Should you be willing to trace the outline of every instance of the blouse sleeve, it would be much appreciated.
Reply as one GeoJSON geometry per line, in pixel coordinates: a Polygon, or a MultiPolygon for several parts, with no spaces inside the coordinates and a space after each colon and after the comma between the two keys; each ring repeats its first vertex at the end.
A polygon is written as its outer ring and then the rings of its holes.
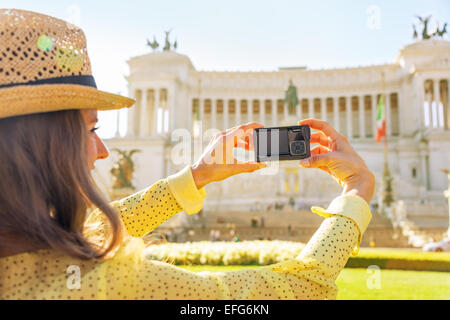
{"type": "MultiPolygon", "coordinates": [[[[208,272],[194,273],[163,262],[151,261],[142,257],[142,253],[139,248],[133,249],[121,248],[121,252],[130,256],[130,252],[137,252],[133,258],[129,256],[121,260],[120,252],[110,263],[108,270],[108,278],[118,279],[119,283],[114,283],[114,288],[121,288],[120,294],[113,288],[105,289],[108,299],[120,299],[125,295],[128,299],[199,299],[224,299],[228,300],[233,299],[243,300],[250,299],[335,299],[337,294],[335,281],[339,273],[345,265],[351,253],[358,247],[361,236],[371,218],[370,210],[367,204],[363,199],[356,196],[344,196],[333,201],[327,210],[313,207],[313,211],[327,217],[297,258],[266,267],[219,273],[208,272]],[[119,276],[121,274],[127,274],[127,280],[119,276]]],[[[135,246],[143,245],[134,243],[135,246]]]]}
{"type": "MultiPolygon", "coordinates": [[[[150,187],[124,199],[111,203],[118,211],[128,234],[134,237],[141,238],[153,230],[176,214],[184,210],[189,214],[196,214],[202,209],[204,200],[206,194],[204,189],[198,190],[195,184],[190,165],[178,173],[167,178],[159,181],[150,187]]],[[[88,221],[98,221],[102,216],[100,211],[96,210],[90,216],[88,221]]]]}

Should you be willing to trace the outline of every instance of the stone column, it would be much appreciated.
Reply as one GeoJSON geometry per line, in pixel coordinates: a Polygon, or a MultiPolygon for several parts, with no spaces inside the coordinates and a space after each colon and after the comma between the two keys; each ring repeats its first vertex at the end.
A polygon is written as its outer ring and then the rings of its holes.
{"type": "Polygon", "coordinates": [[[364,95],[363,95],[359,97],[358,96],[359,110],[359,117],[360,135],[360,139],[364,138],[366,137],[365,118],[365,104],[364,95]]]}
{"type": "Polygon", "coordinates": [[[321,113],[320,119],[324,121],[327,121],[326,108],[326,98],[319,98],[320,103],[320,107],[321,113]]]}
{"type": "Polygon", "coordinates": [[[175,122],[175,99],[176,101],[175,92],[174,88],[170,88],[167,93],[168,97],[169,117],[169,125],[168,132],[170,133],[174,130],[175,130],[176,123],[175,122]]]}
{"type": "Polygon", "coordinates": [[[200,116],[200,120],[202,124],[202,128],[203,127],[205,123],[204,124],[205,114],[205,99],[199,99],[200,116]]]}
{"type": "Polygon", "coordinates": [[[278,125],[278,121],[277,117],[278,117],[277,103],[277,99],[273,99],[272,102],[272,126],[276,126],[278,125]]]}
{"type": "Polygon", "coordinates": [[[217,129],[217,107],[218,101],[215,97],[214,99],[211,99],[211,128],[216,129],[217,129]]]}
{"type": "Polygon", "coordinates": [[[235,109],[236,113],[235,126],[239,126],[241,123],[241,102],[243,101],[239,100],[236,100],[236,107],[235,109]]]}
{"type": "Polygon", "coordinates": [[[401,92],[397,92],[397,116],[396,120],[397,128],[398,131],[397,132],[398,136],[401,136],[403,131],[404,131],[403,126],[403,124],[401,120],[401,103],[403,95],[401,92]]]}
{"type": "MultiPolygon", "coordinates": [[[[192,136],[193,122],[193,101],[192,97],[189,97],[188,102],[189,100],[188,106],[187,123],[187,129],[190,133],[192,136]]],[[[175,116],[174,114],[173,116],[175,116]]]]}
{"type": "Polygon", "coordinates": [[[115,136],[116,138],[120,138],[120,121],[121,117],[120,110],[116,110],[117,115],[116,124],[116,129],[115,136]]]}
{"type": "Polygon", "coordinates": [[[418,109],[419,123],[421,129],[425,128],[425,118],[424,114],[425,114],[424,108],[425,96],[425,91],[424,80],[420,78],[419,78],[417,79],[416,80],[416,85],[418,109]]]}
{"type": "Polygon", "coordinates": [[[439,83],[439,79],[434,79],[433,82],[433,92],[435,105],[436,121],[437,128],[443,128],[443,125],[440,120],[440,96],[439,83]]]}
{"type": "Polygon", "coordinates": [[[153,89],[149,89],[147,94],[147,98],[148,104],[147,108],[149,116],[149,130],[148,128],[149,135],[152,135],[154,132],[155,131],[154,126],[154,112],[155,104],[154,100],[155,94],[153,89]]]}
{"type": "Polygon", "coordinates": [[[265,100],[263,99],[259,101],[260,105],[260,120],[259,120],[261,124],[265,125],[265,100]]]}
{"type": "Polygon", "coordinates": [[[310,118],[314,118],[315,114],[314,116],[314,98],[309,98],[311,99],[308,99],[309,117],[310,118]]]}
{"type": "Polygon", "coordinates": [[[371,95],[371,102],[372,120],[372,128],[373,136],[375,139],[377,132],[377,112],[378,106],[377,95],[375,94],[373,95],[371,95]]]}
{"type": "Polygon", "coordinates": [[[145,88],[142,91],[141,99],[142,99],[141,103],[140,126],[140,136],[143,137],[147,137],[148,135],[149,119],[147,101],[147,96],[148,90],[149,89],[145,88]]]}
{"type": "Polygon", "coordinates": [[[224,100],[223,103],[224,110],[223,111],[223,130],[225,130],[229,129],[229,100],[224,100]]]}
{"type": "Polygon", "coordinates": [[[340,131],[340,125],[339,108],[339,97],[333,97],[333,107],[334,123],[334,127],[339,133],[340,131]]]}
{"type": "Polygon", "coordinates": [[[253,122],[254,107],[253,103],[253,99],[248,99],[247,102],[247,109],[248,115],[247,119],[248,121],[246,122],[253,122]]]}
{"type": "MultiPolygon", "coordinates": [[[[432,110],[433,100],[433,93],[429,91],[427,94],[428,94],[427,101],[428,99],[428,108],[427,112],[429,116],[429,127],[432,128],[433,128],[433,114],[432,110]]],[[[434,88],[431,89],[434,91],[434,88]]],[[[434,87],[434,84],[433,85],[434,87]]]]}
{"type": "MultiPolygon", "coordinates": [[[[128,137],[132,137],[136,134],[135,133],[134,131],[136,127],[135,120],[137,105],[136,105],[133,107],[128,109],[127,111],[128,117],[127,136],[128,137]]],[[[133,88],[131,89],[130,90],[130,96],[134,99],[136,100],[136,96],[135,89],[133,88]]]]}
{"type": "Polygon", "coordinates": [[[447,79],[447,102],[445,106],[444,107],[444,124],[445,124],[444,128],[445,130],[449,130],[450,128],[450,79],[447,79]]]}
{"type": "Polygon", "coordinates": [[[152,121],[153,125],[153,135],[157,135],[158,133],[158,121],[159,123],[158,115],[158,111],[160,104],[160,90],[159,88],[155,88],[154,91],[154,96],[153,113],[153,117],[152,121]]]}
{"type": "Polygon", "coordinates": [[[346,117],[347,135],[348,139],[353,139],[353,135],[352,116],[352,110],[351,97],[347,98],[346,96],[345,100],[346,108],[346,117]]]}
{"type": "Polygon", "coordinates": [[[174,106],[175,97],[174,96],[174,90],[170,87],[168,88],[167,89],[167,97],[166,108],[168,108],[164,111],[168,111],[169,116],[168,114],[169,120],[168,118],[169,123],[168,124],[167,133],[168,133],[172,132],[175,127],[175,117],[172,116],[174,112],[172,111],[175,109],[174,106]]]}
{"type": "Polygon", "coordinates": [[[391,137],[392,135],[392,126],[391,107],[391,97],[390,93],[386,93],[385,96],[385,103],[386,121],[386,133],[387,137],[391,137]]]}

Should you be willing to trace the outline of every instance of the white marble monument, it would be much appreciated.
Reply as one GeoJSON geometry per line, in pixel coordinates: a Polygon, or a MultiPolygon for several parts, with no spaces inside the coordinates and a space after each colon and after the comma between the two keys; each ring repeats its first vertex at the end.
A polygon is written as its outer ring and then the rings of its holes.
{"type": "MultiPolygon", "coordinates": [[[[184,163],[173,163],[172,151],[178,141],[172,142],[172,134],[182,132],[194,134],[194,123],[200,124],[207,137],[210,129],[222,130],[253,120],[268,126],[287,125],[288,109],[283,103],[285,91],[291,79],[298,90],[297,120],[312,117],[328,121],[348,138],[376,175],[378,187],[381,181],[384,164],[383,143],[375,143],[377,102],[381,94],[386,94],[387,132],[389,147],[389,161],[395,197],[404,201],[408,213],[419,225],[426,226],[448,220],[448,204],[442,193],[447,187],[447,178],[440,170],[448,167],[450,154],[450,41],[429,39],[415,42],[401,49],[392,64],[322,70],[309,70],[305,68],[284,68],[271,72],[231,72],[197,71],[187,56],[171,51],[151,53],[129,59],[130,73],[128,77],[129,94],[137,100],[137,105],[128,112],[128,135],[105,141],[110,148],[142,150],[135,158],[135,174],[133,183],[140,190],[194,161],[194,155],[184,163]],[[385,76],[385,86],[382,80],[383,72],[385,76]]],[[[234,177],[223,183],[208,186],[205,211],[248,210],[257,203],[264,207],[279,201],[287,201],[294,194],[296,201],[308,205],[325,205],[340,193],[340,188],[334,180],[319,170],[284,170],[297,167],[297,163],[281,163],[282,169],[276,175],[246,174],[234,177]],[[300,188],[293,188],[294,181],[299,181],[300,188]]],[[[115,157],[98,164],[98,173],[106,188],[109,183],[109,173],[115,157]]],[[[205,137],[203,141],[206,145],[209,139],[205,137]]]]}

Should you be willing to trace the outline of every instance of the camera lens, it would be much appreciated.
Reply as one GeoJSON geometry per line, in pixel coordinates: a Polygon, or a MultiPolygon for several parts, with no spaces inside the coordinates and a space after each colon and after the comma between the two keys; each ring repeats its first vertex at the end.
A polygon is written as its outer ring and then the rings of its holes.
{"type": "Polygon", "coordinates": [[[294,141],[290,143],[291,155],[301,155],[305,154],[306,150],[306,145],[304,141],[294,141]]]}

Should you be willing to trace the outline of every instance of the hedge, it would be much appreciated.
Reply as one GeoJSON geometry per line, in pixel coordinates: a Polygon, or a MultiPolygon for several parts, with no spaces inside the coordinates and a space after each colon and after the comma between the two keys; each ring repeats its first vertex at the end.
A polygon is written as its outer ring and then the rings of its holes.
{"type": "MultiPolygon", "coordinates": [[[[180,265],[267,265],[293,258],[299,254],[303,248],[305,244],[286,241],[245,241],[240,243],[222,242],[200,242],[177,244],[179,243],[171,243],[149,246],[146,250],[146,257],[153,260],[157,260],[180,265]]],[[[382,269],[437,271],[450,272],[450,253],[434,252],[423,252],[412,249],[401,249],[361,248],[357,257],[350,257],[346,265],[347,268],[365,268],[375,265],[382,269]]]]}
{"type": "Polygon", "coordinates": [[[383,269],[411,270],[424,271],[437,271],[450,272],[450,253],[434,252],[428,252],[414,251],[406,249],[366,249],[362,248],[358,256],[350,258],[346,265],[347,268],[366,268],[372,265],[375,265],[383,269]]]}

